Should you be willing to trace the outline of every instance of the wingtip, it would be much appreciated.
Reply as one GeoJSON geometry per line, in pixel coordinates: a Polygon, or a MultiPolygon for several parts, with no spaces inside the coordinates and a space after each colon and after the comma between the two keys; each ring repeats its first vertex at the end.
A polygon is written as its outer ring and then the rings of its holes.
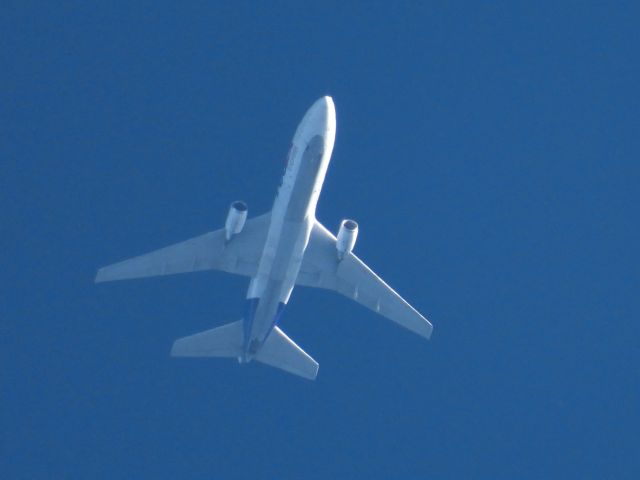
{"type": "Polygon", "coordinates": [[[96,273],[95,277],[94,278],[94,283],[100,283],[104,281],[103,276],[103,270],[101,267],[96,273]]]}
{"type": "Polygon", "coordinates": [[[169,354],[172,357],[177,357],[188,356],[188,350],[185,346],[185,339],[190,337],[183,337],[175,340],[172,344],[169,354]]]}
{"type": "Polygon", "coordinates": [[[433,325],[428,321],[426,321],[426,329],[422,335],[426,340],[430,340],[433,332],[433,325]]]}

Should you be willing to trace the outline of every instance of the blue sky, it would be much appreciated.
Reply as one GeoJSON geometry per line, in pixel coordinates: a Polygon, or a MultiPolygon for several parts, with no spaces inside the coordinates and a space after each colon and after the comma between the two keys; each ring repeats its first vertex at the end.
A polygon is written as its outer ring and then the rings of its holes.
{"type": "Polygon", "coordinates": [[[639,45],[636,4],[583,2],[386,4],[254,2],[114,2],[99,5],[14,2],[2,7],[0,182],[3,266],[1,308],[0,470],[3,478],[308,478],[636,478],[640,471],[638,279],[639,45]],[[317,215],[332,230],[347,216],[361,223],[356,253],[429,318],[436,328],[429,343],[331,292],[296,289],[281,326],[321,364],[317,382],[309,382],[257,364],[241,368],[230,360],[173,360],[167,355],[174,338],[240,319],[247,280],[215,272],[105,285],[92,284],[95,268],[220,227],[231,200],[247,200],[251,216],[266,212],[271,206],[291,137],[307,106],[324,94],[333,95],[337,111],[337,140],[317,215]]]}

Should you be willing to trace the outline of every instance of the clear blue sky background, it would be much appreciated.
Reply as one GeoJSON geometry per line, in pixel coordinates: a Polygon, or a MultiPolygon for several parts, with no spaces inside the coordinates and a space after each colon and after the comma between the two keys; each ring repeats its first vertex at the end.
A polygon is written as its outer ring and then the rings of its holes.
{"type": "Polygon", "coordinates": [[[4,479],[75,478],[231,479],[548,478],[638,478],[640,467],[638,280],[638,225],[640,45],[637,2],[477,2],[369,3],[356,7],[327,2],[301,7],[295,2],[120,2],[15,2],[4,2],[0,19],[0,195],[2,271],[0,334],[0,476],[4,479]],[[247,280],[215,272],[94,286],[95,268],[220,227],[231,200],[246,200],[254,216],[270,209],[293,132],[309,104],[325,93],[336,99],[338,131],[334,153],[317,217],[333,230],[344,216],[358,219],[361,229],[356,252],[435,323],[431,343],[330,292],[296,289],[283,319],[283,328],[322,364],[317,382],[308,382],[258,364],[240,368],[233,360],[174,360],[167,356],[173,339],[241,318],[247,280]]]}

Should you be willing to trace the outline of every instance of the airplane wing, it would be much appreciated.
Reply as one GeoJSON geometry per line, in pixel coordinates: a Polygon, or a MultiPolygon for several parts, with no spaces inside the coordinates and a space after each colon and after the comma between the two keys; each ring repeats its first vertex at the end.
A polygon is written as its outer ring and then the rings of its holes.
{"type": "Polygon", "coordinates": [[[95,281],[100,282],[166,275],[205,270],[218,270],[241,275],[252,276],[256,274],[269,227],[270,214],[268,213],[246,221],[244,229],[225,244],[225,230],[221,229],[133,258],[99,269],[95,281]]]}
{"type": "Polygon", "coordinates": [[[433,329],[432,324],[390,287],[365,264],[358,257],[351,253],[345,255],[342,261],[338,260],[336,248],[336,237],[316,220],[310,238],[296,283],[300,285],[329,289],[336,291],[410,330],[424,337],[429,338],[433,329]]]}

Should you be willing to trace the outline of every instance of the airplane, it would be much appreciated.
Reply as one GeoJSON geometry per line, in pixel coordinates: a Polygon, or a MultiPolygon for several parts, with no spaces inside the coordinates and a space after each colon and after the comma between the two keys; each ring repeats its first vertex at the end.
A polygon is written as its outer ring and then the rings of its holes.
{"type": "Polygon", "coordinates": [[[157,276],[207,270],[217,270],[250,277],[244,315],[241,320],[175,340],[170,355],[177,357],[234,357],[243,364],[254,360],[313,381],[318,373],[319,364],[283,332],[279,323],[294,287],[298,285],[334,290],[415,333],[429,339],[432,332],[432,324],[389,286],[352,252],[358,235],[358,225],[353,219],[342,220],[336,237],[315,218],[316,207],[331,157],[336,133],[336,115],[332,97],[324,96],[316,101],[305,114],[296,131],[288,153],[286,169],[270,212],[247,220],[248,208],[243,201],[234,201],[229,208],[224,227],[167,247],[99,269],[94,282],[100,282],[157,276]]]}

